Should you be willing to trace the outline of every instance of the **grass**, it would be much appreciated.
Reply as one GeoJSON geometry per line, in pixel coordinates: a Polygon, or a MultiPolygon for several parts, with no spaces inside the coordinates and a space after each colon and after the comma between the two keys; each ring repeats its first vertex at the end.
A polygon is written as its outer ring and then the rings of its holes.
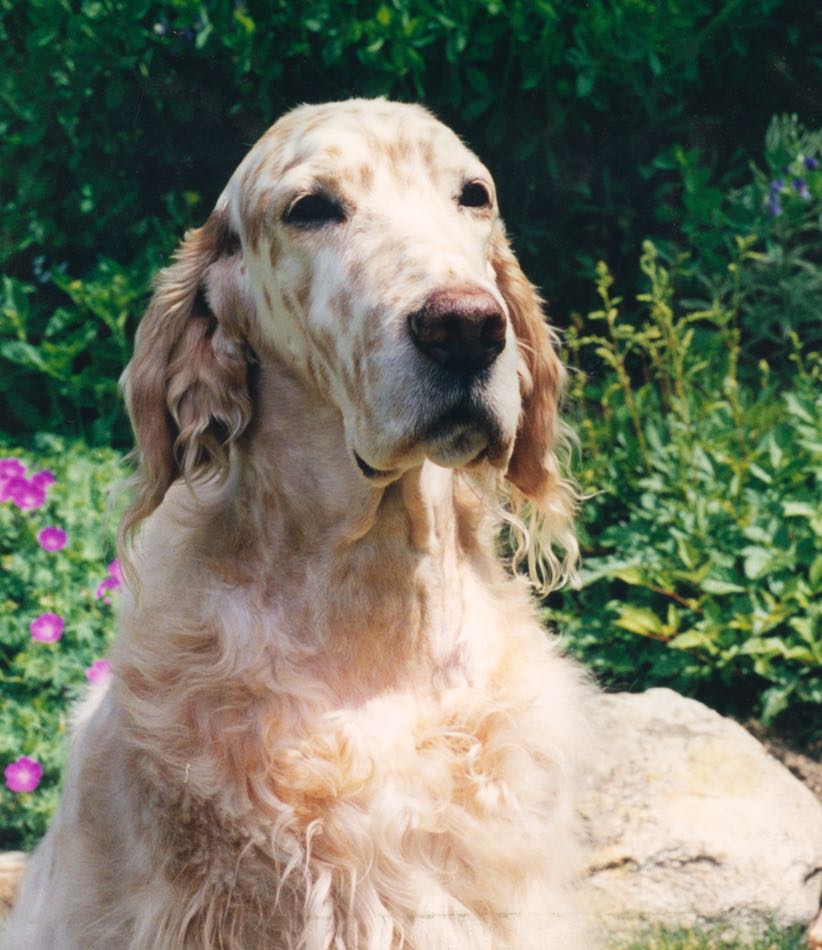
{"type": "Polygon", "coordinates": [[[805,929],[799,926],[786,929],[771,927],[765,935],[753,938],[741,936],[735,933],[728,927],[701,930],[654,928],[626,941],[612,944],[610,950],[806,950],[805,929]]]}

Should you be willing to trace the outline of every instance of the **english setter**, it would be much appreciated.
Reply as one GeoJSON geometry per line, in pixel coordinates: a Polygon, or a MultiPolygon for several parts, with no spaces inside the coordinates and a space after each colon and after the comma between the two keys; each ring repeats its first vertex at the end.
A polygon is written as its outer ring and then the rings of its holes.
{"type": "Polygon", "coordinates": [[[574,772],[584,759],[586,678],[541,628],[524,575],[502,567],[496,540],[502,520],[510,525],[515,561],[547,583],[558,582],[574,562],[573,490],[559,472],[557,405],[564,377],[540,303],[506,242],[490,173],[453,133],[420,106],[377,100],[356,100],[294,109],[262,136],[234,173],[204,226],[187,234],[171,266],[161,272],[123,381],[139,452],[134,501],[123,523],[130,592],[124,596],[110,685],[91,696],[76,719],[62,805],[51,829],[35,854],[5,938],[10,950],[284,948],[352,950],[585,947],[571,893],[577,862],[574,772]]]}

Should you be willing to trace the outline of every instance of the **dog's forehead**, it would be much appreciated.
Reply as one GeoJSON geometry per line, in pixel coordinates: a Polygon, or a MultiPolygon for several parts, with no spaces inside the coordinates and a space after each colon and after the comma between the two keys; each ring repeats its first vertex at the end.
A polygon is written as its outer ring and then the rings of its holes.
{"type": "Polygon", "coordinates": [[[285,115],[269,129],[252,149],[238,171],[244,188],[265,187],[302,174],[333,174],[342,176],[361,177],[364,169],[401,172],[412,166],[420,167],[434,177],[459,176],[468,171],[487,174],[476,156],[465,146],[454,132],[421,106],[380,100],[350,100],[344,102],[302,106],[285,115]]]}

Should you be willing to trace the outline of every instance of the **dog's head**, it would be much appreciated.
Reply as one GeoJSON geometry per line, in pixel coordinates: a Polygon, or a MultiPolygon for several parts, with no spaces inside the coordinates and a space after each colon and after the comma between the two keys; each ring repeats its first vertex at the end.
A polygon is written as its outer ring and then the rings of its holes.
{"type": "Polygon", "coordinates": [[[187,234],[173,265],[161,273],[153,300],[138,332],[134,357],[125,374],[126,396],[142,459],[142,496],[134,510],[135,522],[158,504],[172,479],[227,464],[228,447],[242,436],[254,411],[248,385],[248,362],[255,350],[272,350],[308,385],[323,393],[341,416],[348,456],[339,465],[352,465],[372,484],[385,484],[428,459],[447,468],[486,464],[503,471],[518,493],[538,502],[564,491],[552,450],[557,432],[556,407],[564,376],[537,295],[523,275],[504,235],[491,174],[454,134],[421,107],[376,99],[297,108],[277,122],[254,146],[233,175],[205,226],[187,234]]]}

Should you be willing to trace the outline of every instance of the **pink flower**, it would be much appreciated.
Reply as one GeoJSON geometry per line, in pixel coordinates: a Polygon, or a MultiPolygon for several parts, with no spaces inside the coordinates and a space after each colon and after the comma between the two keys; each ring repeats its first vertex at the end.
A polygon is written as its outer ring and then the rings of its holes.
{"type": "Polygon", "coordinates": [[[25,465],[17,459],[11,458],[4,458],[0,460],[0,480],[7,480],[13,477],[25,477],[26,471],[25,465]]]}
{"type": "Polygon", "coordinates": [[[51,485],[55,483],[56,479],[53,473],[49,470],[42,470],[33,475],[30,480],[31,484],[41,489],[45,492],[51,485]]]}
{"type": "Polygon", "coordinates": [[[105,659],[97,659],[84,671],[89,684],[96,685],[106,682],[111,674],[110,662],[105,659]]]}
{"type": "Polygon", "coordinates": [[[110,598],[106,596],[106,592],[119,589],[122,585],[122,580],[121,569],[119,560],[115,559],[108,566],[108,576],[99,583],[95,591],[95,599],[102,599],[105,604],[111,604],[110,598]]]}
{"type": "Polygon", "coordinates": [[[108,566],[108,572],[111,579],[115,581],[117,586],[122,586],[122,579],[121,568],[119,560],[115,558],[108,566]]]}
{"type": "Polygon", "coordinates": [[[68,536],[65,531],[55,526],[48,526],[40,531],[37,535],[37,539],[41,547],[47,551],[58,551],[65,547],[68,540],[68,536]]]}
{"type": "Polygon", "coordinates": [[[14,476],[3,484],[2,493],[2,501],[11,500],[20,510],[28,510],[41,507],[45,503],[46,497],[46,489],[20,476],[14,476]]]}
{"type": "Polygon", "coordinates": [[[53,613],[44,613],[36,618],[30,625],[31,636],[36,641],[46,643],[52,643],[57,641],[62,637],[64,628],[64,621],[62,617],[53,613]]]}
{"type": "Polygon", "coordinates": [[[6,766],[4,772],[6,786],[13,792],[20,793],[26,793],[34,791],[40,783],[44,769],[40,763],[23,755],[15,761],[6,766]]]}
{"type": "Polygon", "coordinates": [[[112,577],[107,577],[99,583],[94,594],[95,599],[102,599],[104,603],[109,604],[111,603],[111,599],[106,595],[106,591],[118,589],[119,585],[112,577]]]}
{"type": "Polygon", "coordinates": [[[11,481],[17,479],[25,479],[26,469],[25,465],[17,459],[11,458],[0,459],[0,502],[4,502],[11,499],[9,487],[11,481]]]}

